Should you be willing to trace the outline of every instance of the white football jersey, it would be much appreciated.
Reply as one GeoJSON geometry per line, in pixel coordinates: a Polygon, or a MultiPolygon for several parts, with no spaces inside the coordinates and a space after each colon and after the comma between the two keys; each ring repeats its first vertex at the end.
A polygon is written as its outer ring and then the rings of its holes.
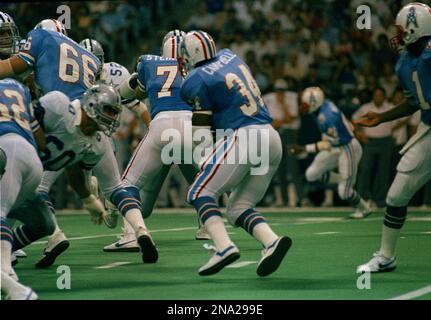
{"type": "MultiPolygon", "coordinates": [[[[100,76],[101,81],[112,86],[116,88],[126,80],[129,79],[130,75],[129,71],[123,66],[117,63],[113,62],[105,63],[104,62],[103,67],[101,77],[100,76]]],[[[140,102],[136,99],[122,99],[122,103],[125,107],[130,108],[140,102]]]]}
{"type": "Polygon", "coordinates": [[[41,159],[45,170],[56,171],[77,163],[81,163],[84,169],[90,169],[96,165],[110,146],[110,139],[100,131],[91,136],[86,136],[81,132],[80,127],[82,110],[80,100],[71,101],[66,95],[58,91],[52,91],[40,98],[39,102],[35,107],[35,116],[44,130],[46,139],[46,150],[41,153],[41,159]]]}

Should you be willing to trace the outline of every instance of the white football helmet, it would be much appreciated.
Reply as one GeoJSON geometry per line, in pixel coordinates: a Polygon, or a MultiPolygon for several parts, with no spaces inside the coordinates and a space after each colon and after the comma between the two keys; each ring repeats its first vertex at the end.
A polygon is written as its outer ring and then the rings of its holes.
{"type": "Polygon", "coordinates": [[[301,114],[307,114],[312,113],[319,109],[322,105],[323,104],[325,99],[324,92],[318,87],[310,87],[305,89],[302,95],[301,100],[301,111],[300,109],[301,114]]]}
{"type": "Polygon", "coordinates": [[[164,37],[162,43],[162,45],[164,45],[167,39],[173,36],[177,36],[182,38],[187,34],[183,31],[178,29],[176,29],[169,31],[164,37]]]}
{"type": "Polygon", "coordinates": [[[19,42],[20,38],[17,26],[12,18],[9,14],[0,11],[0,54],[8,56],[17,52],[19,48],[19,42]]]}
{"type": "Polygon", "coordinates": [[[424,36],[431,36],[431,8],[425,4],[417,2],[413,2],[404,6],[397,15],[395,25],[397,28],[398,34],[391,39],[391,46],[396,50],[402,49],[407,45],[414,43],[424,36]]]}
{"type": "Polygon", "coordinates": [[[179,56],[179,47],[183,38],[182,36],[172,36],[168,38],[167,38],[163,44],[162,51],[162,56],[168,58],[172,58],[177,59],[179,56]]]}
{"type": "Polygon", "coordinates": [[[65,27],[60,21],[53,19],[47,19],[40,21],[35,27],[34,29],[41,29],[58,32],[63,34],[67,36],[67,32],[65,27]]]}
{"type": "Polygon", "coordinates": [[[197,63],[214,58],[216,55],[216,48],[215,43],[211,36],[207,33],[203,31],[191,31],[186,34],[180,46],[180,56],[183,60],[185,64],[187,70],[192,69],[197,63]]]}

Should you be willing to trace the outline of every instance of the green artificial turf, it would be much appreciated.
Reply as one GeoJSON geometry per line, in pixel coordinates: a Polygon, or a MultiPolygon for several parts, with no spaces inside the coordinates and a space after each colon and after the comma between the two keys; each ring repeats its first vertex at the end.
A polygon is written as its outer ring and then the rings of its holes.
{"type": "MultiPolygon", "coordinates": [[[[205,277],[198,276],[198,270],[211,256],[203,247],[204,241],[194,241],[196,218],[194,213],[155,214],[147,222],[159,250],[159,261],[155,264],[142,264],[140,253],[104,253],[101,248],[117,239],[115,235],[121,233],[120,225],[114,230],[91,224],[87,215],[78,214],[58,215],[58,221],[70,241],[70,247],[50,268],[42,270],[34,268],[34,264],[39,258],[44,246],[42,241],[25,248],[29,258],[21,259],[15,269],[22,283],[31,286],[38,294],[41,299],[261,299],[389,299],[431,285],[431,213],[411,212],[398,244],[398,268],[392,273],[375,274],[371,276],[371,289],[358,290],[356,266],[367,261],[379,247],[382,224],[382,213],[376,213],[364,220],[346,220],[347,212],[287,212],[264,213],[278,234],[291,236],[293,244],[283,263],[277,272],[263,279],[256,275],[256,267],[259,260],[261,247],[253,238],[241,229],[228,228],[231,238],[241,250],[241,259],[235,263],[248,261],[252,263],[238,268],[226,268],[216,275],[205,277]],[[71,290],[59,290],[56,285],[58,277],[57,266],[67,265],[71,271],[71,290]],[[96,268],[116,262],[127,262],[127,264],[107,269],[96,268]],[[74,237],[91,237],[90,239],[74,239],[74,237]]],[[[431,299],[430,292],[416,299],[431,299]]]]}

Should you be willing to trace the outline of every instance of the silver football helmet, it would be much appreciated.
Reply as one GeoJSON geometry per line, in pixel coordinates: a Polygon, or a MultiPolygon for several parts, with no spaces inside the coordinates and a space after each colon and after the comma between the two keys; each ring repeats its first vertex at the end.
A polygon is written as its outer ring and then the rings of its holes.
{"type": "Polygon", "coordinates": [[[120,117],[122,109],[120,96],[119,95],[114,88],[108,85],[100,83],[93,86],[84,93],[82,101],[82,108],[91,119],[96,122],[100,130],[106,134],[109,138],[113,134],[120,125],[120,117]]]}
{"type": "Polygon", "coordinates": [[[19,49],[19,44],[20,38],[17,26],[11,16],[8,14],[0,11],[0,54],[7,56],[17,53],[19,49]]]}
{"type": "Polygon", "coordinates": [[[78,44],[82,47],[96,56],[100,61],[103,66],[104,62],[104,51],[102,46],[97,40],[88,38],[83,40],[78,44]]]}

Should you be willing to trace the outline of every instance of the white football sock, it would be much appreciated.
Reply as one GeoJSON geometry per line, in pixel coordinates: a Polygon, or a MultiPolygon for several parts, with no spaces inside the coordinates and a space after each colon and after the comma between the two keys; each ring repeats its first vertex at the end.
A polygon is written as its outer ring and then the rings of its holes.
{"type": "Polygon", "coordinates": [[[206,230],[211,237],[214,242],[217,251],[221,251],[232,244],[232,242],[228,235],[225,227],[221,217],[219,216],[212,216],[205,221],[204,225],[206,230]]]}
{"type": "Polygon", "coordinates": [[[394,257],[395,255],[395,247],[401,231],[401,229],[397,229],[386,227],[388,226],[383,225],[382,235],[381,242],[381,246],[380,253],[385,257],[389,259],[394,257]]]}
{"type": "Polygon", "coordinates": [[[57,234],[57,233],[62,231],[59,226],[56,218],[56,215],[51,212],[51,216],[53,220],[55,227],[55,229],[52,235],[51,236],[55,234],[57,234]]]}
{"type": "Polygon", "coordinates": [[[129,222],[128,222],[126,218],[123,217],[124,232],[128,234],[134,234],[135,232],[133,228],[129,222]]]}
{"type": "Polygon", "coordinates": [[[3,240],[1,242],[0,240],[1,246],[1,270],[7,272],[5,273],[9,273],[10,269],[12,268],[11,263],[12,245],[9,241],[3,240]]]}
{"type": "Polygon", "coordinates": [[[135,209],[130,209],[125,215],[125,219],[129,222],[134,231],[135,232],[136,232],[141,228],[147,229],[146,228],[146,224],[145,226],[144,220],[141,213],[139,209],[133,208],[135,209]]]}
{"type": "Polygon", "coordinates": [[[253,237],[263,244],[265,248],[272,244],[275,241],[280,237],[276,234],[274,232],[269,226],[267,223],[259,223],[254,227],[253,232],[253,237]]]}
{"type": "Polygon", "coordinates": [[[1,289],[6,291],[8,295],[9,295],[13,298],[17,293],[24,292],[28,289],[27,288],[14,279],[6,272],[5,273],[2,269],[1,274],[1,289]]]}

